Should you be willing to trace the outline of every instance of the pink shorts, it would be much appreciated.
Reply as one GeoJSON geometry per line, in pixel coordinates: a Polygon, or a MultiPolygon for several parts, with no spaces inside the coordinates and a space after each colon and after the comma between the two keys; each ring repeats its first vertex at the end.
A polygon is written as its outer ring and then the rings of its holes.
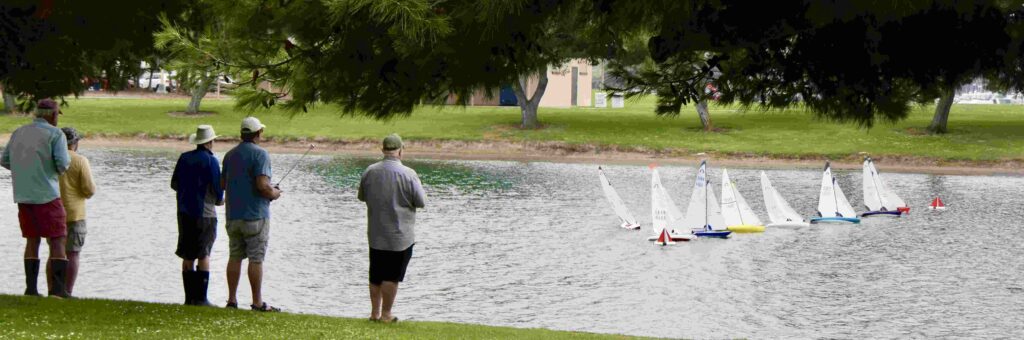
{"type": "Polygon", "coordinates": [[[61,199],[59,198],[47,203],[39,204],[28,204],[18,203],[19,211],[18,215],[23,238],[51,238],[64,237],[67,235],[66,220],[66,214],[61,199]]]}

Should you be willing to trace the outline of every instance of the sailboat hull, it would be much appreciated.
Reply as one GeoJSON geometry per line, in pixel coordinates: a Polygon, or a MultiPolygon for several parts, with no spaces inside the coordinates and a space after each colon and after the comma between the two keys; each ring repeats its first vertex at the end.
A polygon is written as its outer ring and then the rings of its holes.
{"type": "Polygon", "coordinates": [[[765,231],[765,226],[761,225],[734,225],[726,227],[728,230],[737,233],[760,233],[765,231]]]}
{"type": "Polygon", "coordinates": [[[811,219],[810,223],[813,224],[827,223],[842,224],[860,224],[860,218],[834,217],[817,217],[811,219]]]}
{"type": "Polygon", "coordinates": [[[642,227],[638,224],[634,224],[626,222],[623,223],[619,226],[624,229],[634,230],[638,230],[642,227]]]}
{"type": "Polygon", "coordinates": [[[810,225],[805,222],[800,222],[786,221],[788,222],[772,223],[768,224],[765,228],[772,228],[797,229],[807,227],[810,225]]]}
{"type": "MultiPolygon", "coordinates": [[[[695,236],[691,234],[670,234],[672,241],[688,241],[694,238],[695,238],[695,236]]],[[[648,238],[649,241],[657,241],[659,235],[653,235],[648,238]]]]}
{"type": "Polygon", "coordinates": [[[902,212],[896,211],[869,211],[862,214],[861,213],[861,217],[883,216],[892,217],[900,217],[901,213],[902,212]]]}
{"type": "Polygon", "coordinates": [[[732,232],[727,230],[726,231],[716,230],[695,230],[694,233],[697,237],[718,238],[728,238],[732,232]]]}

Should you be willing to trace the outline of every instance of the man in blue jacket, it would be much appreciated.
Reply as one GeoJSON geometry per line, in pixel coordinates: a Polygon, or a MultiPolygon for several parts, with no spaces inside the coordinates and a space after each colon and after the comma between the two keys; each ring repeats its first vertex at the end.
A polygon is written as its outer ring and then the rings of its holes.
{"type": "Polygon", "coordinates": [[[176,255],[182,258],[182,273],[185,295],[185,304],[189,305],[212,306],[207,299],[209,279],[209,256],[216,237],[217,219],[215,206],[224,205],[224,192],[220,182],[221,172],[219,162],[212,152],[213,142],[216,136],[212,127],[208,125],[199,125],[195,134],[189,137],[190,144],[197,145],[196,149],[180,155],[174,170],[171,181],[171,188],[176,191],[177,201],[177,217],[179,233],[176,255]]]}

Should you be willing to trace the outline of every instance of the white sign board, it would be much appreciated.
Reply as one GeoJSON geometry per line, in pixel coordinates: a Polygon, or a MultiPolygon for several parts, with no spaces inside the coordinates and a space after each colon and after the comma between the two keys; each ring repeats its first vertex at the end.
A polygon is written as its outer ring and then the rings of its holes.
{"type": "Polygon", "coordinates": [[[620,95],[613,95],[611,99],[611,104],[612,108],[624,108],[624,96],[620,95]]]}
{"type": "Polygon", "coordinates": [[[605,93],[595,93],[595,96],[594,107],[599,108],[607,108],[607,94],[605,93]]]}

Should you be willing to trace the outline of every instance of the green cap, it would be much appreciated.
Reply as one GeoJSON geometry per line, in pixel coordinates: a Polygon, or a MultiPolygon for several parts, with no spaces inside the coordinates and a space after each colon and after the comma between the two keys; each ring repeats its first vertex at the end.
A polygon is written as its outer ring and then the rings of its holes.
{"type": "Polygon", "coordinates": [[[400,149],[403,147],[403,143],[401,137],[397,134],[394,133],[384,138],[383,143],[383,149],[388,151],[400,149]]]}

